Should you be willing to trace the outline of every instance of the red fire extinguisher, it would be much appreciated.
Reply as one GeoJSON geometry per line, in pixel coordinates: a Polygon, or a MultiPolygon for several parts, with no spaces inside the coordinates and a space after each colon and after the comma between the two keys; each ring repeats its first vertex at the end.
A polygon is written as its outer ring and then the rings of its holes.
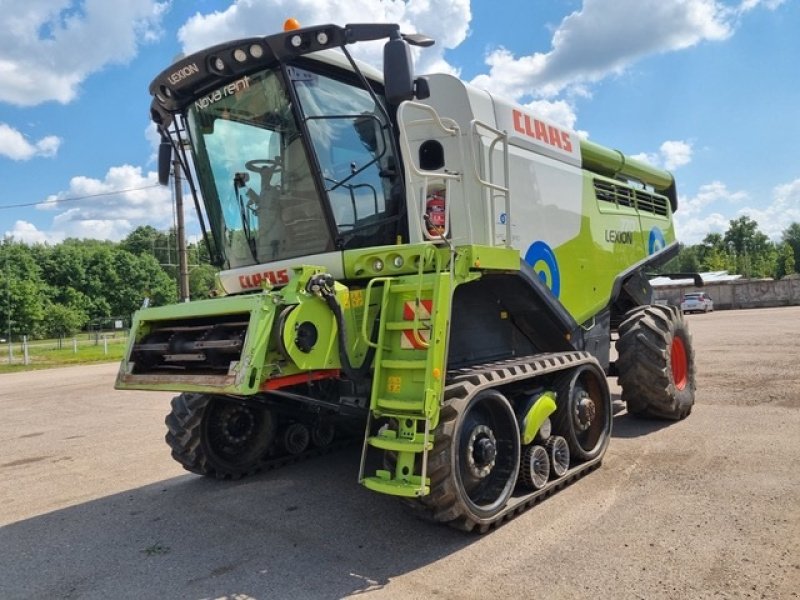
{"type": "Polygon", "coordinates": [[[426,221],[428,233],[432,236],[440,236],[445,233],[446,221],[446,203],[444,190],[437,190],[429,193],[427,197],[426,210],[426,221]]]}

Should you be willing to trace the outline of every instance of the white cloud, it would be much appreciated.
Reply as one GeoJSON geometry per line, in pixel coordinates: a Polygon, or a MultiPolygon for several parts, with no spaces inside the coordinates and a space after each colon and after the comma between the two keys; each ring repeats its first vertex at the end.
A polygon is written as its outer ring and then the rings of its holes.
{"type": "Polygon", "coordinates": [[[3,15],[3,34],[0,39],[0,101],[22,106],[31,106],[53,100],[63,103],[69,102],[77,95],[80,84],[91,74],[110,64],[124,64],[136,55],[138,46],[157,37],[160,20],[169,3],[156,0],[127,0],[123,2],[110,2],[106,0],[42,0],[23,2],[0,0],[0,10],[3,15]]]}
{"type": "Polygon", "coordinates": [[[137,226],[148,224],[160,229],[167,229],[173,225],[172,193],[170,188],[157,185],[157,175],[154,171],[143,174],[141,168],[127,165],[110,168],[102,180],[81,176],[71,178],[69,189],[50,196],[45,203],[36,208],[56,213],[49,228],[40,229],[24,221],[18,221],[12,230],[5,233],[25,241],[57,243],[68,237],[103,239],[118,241],[126,236],[137,226]]]}
{"type": "Polygon", "coordinates": [[[661,144],[658,153],[643,153],[632,155],[632,158],[646,162],[654,166],[672,171],[691,162],[693,151],[693,144],[689,142],[677,140],[668,140],[661,144]]]}
{"type": "Polygon", "coordinates": [[[747,193],[740,191],[732,192],[721,181],[715,181],[701,186],[695,197],[679,197],[678,210],[675,214],[675,221],[676,233],[679,240],[687,244],[699,244],[706,235],[713,232],[722,233],[728,228],[730,219],[725,217],[718,211],[706,213],[707,209],[715,204],[718,208],[726,208],[730,209],[731,205],[737,205],[747,199],[747,193]]]}
{"type": "Polygon", "coordinates": [[[21,220],[17,220],[12,229],[4,231],[4,237],[11,237],[16,241],[23,242],[27,244],[37,244],[55,241],[48,237],[47,233],[38,230],[35,225],[29,222],[21,220]]]}
{"type": "MultiPolygon", "coordinates": [[[[444,58],[445,49],[459,46],[467,36],[471,17],[470,0],[351,0],[346,3],[336,3],[325,0],[235,0],[227,9],[207,14],[196,13],[177,32],[185,53],[189,53],[220,42],[251,36],[265,35],[281,31],[286,18],[294,17],[304,26],[334,23],[341,25],[349,23],[390,22],[401,24],[401,31],[424,33],[436,38],[436,45],[423,51],[416,51],[418,72],[458,72],[444,58]]],[[[354,55],[374,65],[380,65],[383,42],[350,45],[354,55]]]]}
{"type": "Polygon", "coordinates": [[[716,212],[701,217],[697,217],[690,219],[681,219],[678,212],[675,219],[676,233],[678,240],[685,244],[690,245],[701,243],[706,236],[711,233],[723,233],[728,229],[730,219],[716,212]]]}
{"type": "Polygon", "coordinates": [[[55,156],[61,144],[62,140],[56,136],[46,136],[35,142],[29,141],[22,133],[5,123],[0,123],[0,156],[4,156],[16,161],[27,160],[37,157],[51,157],[55,156]]]}
{"type": "Polygon", "coordinates": [[[783,231],[791,224],[795,222],[800,223],[800,177],[791,182],[779,185],[773,189],[771,202],[765,208],[743,207],[736,212],[738,216],[747,215],[758,223],[759,230],[775,241],[780,239],[783,231]]]}
{"type": "MultiPolygon", "coordinates": [[[[736,11],[717,0],[584,0],[582,8],[566,17],[554,31],[550,50],[520,57],[503,48],[492,50],[485,60],[491,71],[475,78],[473,84],[491,90],[502,96],[517,98],[528,96],[551,97],[573,86],[600,81],[609,75],[618,74],[645,56],[689,48],[705,41],[717,41],[727,39],[734,32],[736,16],[755,7],[755,0],[736,11]]],[[[775,1],[764,4],[770,9],[779,4],[775,1]]]]}
{"type": "Polygon", "coordinates": [[[730,221],[740,216],[746,215],[758,223],[759,230],[775,241],[779,240],[783,231],[793,222],[800,222],[800,177],[788,183],[776,186],[772,191],[770,202],[764,208],[745,204],[751,200],[750,196],[742,191],[731,192],[724,183],[717,181],[702,186],[694,197],[680,197],[679,208],[675,216],[676,229],[678,237],[682,242],[689,244],[699,244],[707,234],[712,232],[723,233],[729,228],[730,221]],[[734,216],[723,217],[722,213],[730,215],[733,206],[738,207],[734,216]],[[705,212],[713,206],[718,208],[722,211],[705,212]]]}
{"type": "Polygon", "coordinates": [[[573,106],[564,100],[558,100],[554,101],[546,100],[536,100],[524,105],[533,113],[571,130],[574,129],[577,117],[573,106]]]}

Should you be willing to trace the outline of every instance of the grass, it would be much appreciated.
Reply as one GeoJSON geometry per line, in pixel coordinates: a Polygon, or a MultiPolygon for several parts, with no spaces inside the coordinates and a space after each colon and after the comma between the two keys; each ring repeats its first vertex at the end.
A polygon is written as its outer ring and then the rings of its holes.
{"type": "Polygon", "coordinates": [[[107,353],[102,338],[98,340],[93,336],[81,335],[77,342],[77,353],[75,350],[72,339],[64,339],[59,349],[59,340],[37,340],[28,343],[29,365],[24,365],[23,360],[23,344],[14,341],[13,348],[13,361],[9,364],[8,344],[0,344],[0,374],[14,372],[92,363],[120,361],[125,353],[127,339],[124,334],[117,333],[114,337],[107,337],[107,353]]]}

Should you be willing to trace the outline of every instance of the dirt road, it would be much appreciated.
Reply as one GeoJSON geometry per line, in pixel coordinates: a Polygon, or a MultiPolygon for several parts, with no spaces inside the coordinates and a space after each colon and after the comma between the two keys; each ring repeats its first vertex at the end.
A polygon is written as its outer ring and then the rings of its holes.
{"type": "Polygon", "coordinates": [[[416,521],[391,500],[357,486],[358,448],[235,483],[213,482],[184,472],[170,457],[162,435],[170,394],[113,391],[116,364],[0,375],[0,598],[278,598],[474,598],[799,598],[800,588],[800,307],[689,315],[697,353],[699,391],[694,412],[687,420],[671,424],[630,419],[618,402],[613,439],[603,467],[483,538],[416,521]]]}

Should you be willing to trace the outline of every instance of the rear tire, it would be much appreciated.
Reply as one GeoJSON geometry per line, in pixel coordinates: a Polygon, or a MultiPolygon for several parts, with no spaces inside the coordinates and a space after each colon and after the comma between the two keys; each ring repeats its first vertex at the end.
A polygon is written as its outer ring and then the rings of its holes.
{"type": "Polygon", "coordinates": [[[627,313],[619,328],[619,338],[616,345],[618,355],[617,364],[618,380],[622,390],[622,400],[626,403],[629,414],[639,417],[652,417],[673,420],[684,419],[691,411],[695,400],[696,376],[692,339],[680,310],[659,304],[639,307],[627,313]]]}
{"type": "Polygon", "coordinates": [[[196,474],[223,479],[237,479],[258,471],[264,458],[275,439],[277,421],[268,409],[235,401],[224,397],[205,394],[185,393],[173,398],[171,405],[172,410],[165,420],[168,430],[165,440],[172,450],[172,457],[186,469],[196,474]]]}

